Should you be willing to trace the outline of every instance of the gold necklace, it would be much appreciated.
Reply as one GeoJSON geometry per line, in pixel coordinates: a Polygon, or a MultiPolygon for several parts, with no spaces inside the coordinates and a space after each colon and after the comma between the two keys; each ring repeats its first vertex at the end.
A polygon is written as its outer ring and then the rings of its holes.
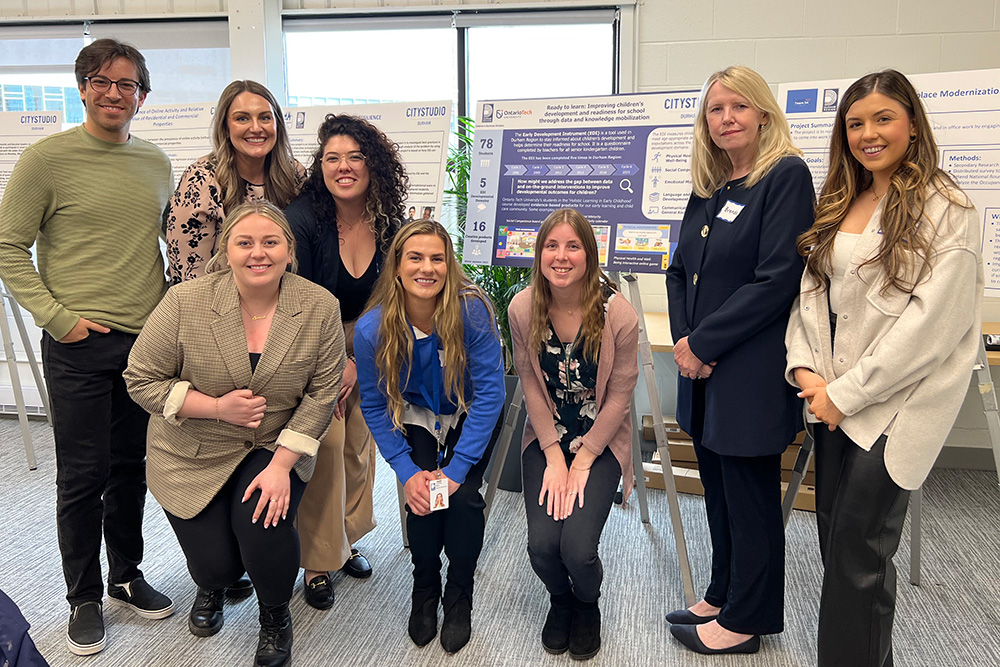
{"type": "Polygon", "coordinates": [[[872,201],[874,202],[878,202],[881,198],[881,197],[885,195],[879,196],[877,193],[875,189],[874,185],[873,183],[871,187],[872,195],[872,201]]]}
{"type": "Polygon", "coordinates": [[[244,303],[240,299],[240,305],[242,310],[250,317],[251,321],[257,321],[266,319],[272,314],[277,302],[271,305],[265,313],[265,314],[257,316],[252,314],[246,307],[244,303]]]}

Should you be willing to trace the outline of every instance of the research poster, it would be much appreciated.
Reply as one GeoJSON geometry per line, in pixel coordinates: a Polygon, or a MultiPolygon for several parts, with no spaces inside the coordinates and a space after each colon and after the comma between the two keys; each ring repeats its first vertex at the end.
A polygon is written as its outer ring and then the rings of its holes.
{"type": "Polygon", "coordinates": [[[445,186],[447,154],[451,129],[451,113],[452,101],[447,101],[335,106],[292,107],[286,111],[286,122],[295,155],[307,167],[311,164],[313,153],[318,149],[317,130],[327,114],[349,114],[363,118],[382,130],[392,140],[397,143],[410,182],[406,204],[407,216],[416,218],[429,217],[440,220],[445,186]]]}
{"type": "MultiPolygon", "coordinates": [[[[317,146],[317,129],[328,113],[346,113],[364,118],[380,129],[397,144],[409,177],[409,187],[406,211],[413,209],[415,218],[426,217],[440,218],[446,173],[445,169],[451,121],[451,101],[436,102],[398,103],[367,105],[292,107],[285,109],[285,123],[295,157],[308,169],[317,146]]],[[[135,135],[159,145],[171,159],[175,184],[190,164],[211,151],[211,127],[215,110],[215,103],[154,106],[143,107],[133,119],[131,129],[135,135]]]]}
{"type": "Polygon", "coordinates": [[[60,131],[62,124],[62,111],[31,111],[29,112],[0,112],[0,196],[1,198],[14,166],[25,148],[39,139],[60,131]]]}
{"type": "Polygon", "coordinates": [[[167,155],[171,161],[174,185],[178,183],[181,176],[191,163],[212,151],[211,138],[211,126],[214,113],[214,103],[201,103],[199,104],[167,105],[153,105],[141,107],[132,120],[130,130],[134,135],[158,145],[167,155]]]}
{"type": "MultiPolygon", "coordinates": [[[[970,197],[981,217],[984,269],[986,280],[985,296],[1000,297],[1000,69],[909,75],[925,106],[939,150],[939,166],[950,174],[970,197]]],[[[828,147],[838,103],[853,79],[781,84],[778,101],[784,107],[795,144],[803,150],[819,193],[828,168],[828,147]]]]}
{"type": "Polygon", "coordinates": [[[468,263],[529,266],[534,259],[534,239],[543,220],[556,208],[575,207],[592,223],[603,267],[612,271],[658,273],[667,269],[691,188],[689,168],[693,124],[697,108],[698,90],[583,98],[488,101],[478,103],[463,260],[468,263]]]}

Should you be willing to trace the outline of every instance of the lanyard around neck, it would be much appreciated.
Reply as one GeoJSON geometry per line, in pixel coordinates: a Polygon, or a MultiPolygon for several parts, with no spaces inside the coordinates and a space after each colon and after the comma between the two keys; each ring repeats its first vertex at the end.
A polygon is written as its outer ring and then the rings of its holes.
{"type": "Polygon", "coordinates": [[[416,336],[414,332],[414,348],[420,350],[419,361],[421,368],[421,375],[419,379],[419,392],[435,415],[434,434],[437,445],[437,464],[440,471],[444,456],[444,438],[441,426],[441,415],[440,398],[442,381],[440,360],[437,345],[437,336],[433,333],[428,336],[431,340],[418,348],[416,336]],[[427,387],[424,380],[429,374],[431,387],[427,387]]]}

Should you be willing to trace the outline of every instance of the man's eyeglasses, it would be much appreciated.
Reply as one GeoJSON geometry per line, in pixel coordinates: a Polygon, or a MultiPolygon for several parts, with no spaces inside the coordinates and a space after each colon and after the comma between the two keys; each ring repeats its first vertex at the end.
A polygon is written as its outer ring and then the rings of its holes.
{"type": "Polygon", "coordinates": [[[324,162],[333,166],[338,166],[342,160],[346,160],[347,164],[353,167],[359,167],[366,162],[366,156],[362,153],[358,151],[354,151],[342,156],[335,154],[328,154],[324,156],[324,162]]]}
{"type": "Polygon", "coordinates": [[[126,78],[115,81],[103,76],[84,77],[84,81],[89,81],[91,87],[95,92],[102,93],[108,92],[113,84],[117,86],[119,93],[124,96],[133,96],[141,87],[140,83],[126,78]]]}

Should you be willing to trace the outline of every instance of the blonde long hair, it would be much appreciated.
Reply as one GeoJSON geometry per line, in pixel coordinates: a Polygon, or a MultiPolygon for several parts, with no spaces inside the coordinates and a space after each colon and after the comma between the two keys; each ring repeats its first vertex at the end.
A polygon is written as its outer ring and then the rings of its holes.
{"type": "Polygon", "coordinates": [[[837,111],[830,143],[829,170],[818,201],[814,225],[799,237],[797,247],[800,254],[808,259],[806,270],[815,280],[819,289],[825,289],[828,283],[833,245],[841,223],[858,194],[871,186],[874,177],[852,154],[846,137],[846,116],[853,104],[873,93],[880,93],[898,102],[905,110],[913,125],[910,142],[899,166],[892,175],[884,201],[881,223],[881,243],[877,253],[863,264],[881,264],[885,277],[881,290],[883,294],[891,285],[904,292],[911,292],[916,285],[908,280],[917,257],[928,260],[929,245],[934,233],[930,224],[921,225],[928,189],[932,188],[960,206],[970,207],[968,200],[959,196],[960,190],[951,177],[937,166],[938,151],[926,113],[917,93],[906,76],[896,70],[888,69],[866,75],[852,84],[843,95],[837,111]]]}
{"type": "Polygon", "coordinates": [[[231,142],[228,126],[228,113],[233,102],[240,93],[247,92],[260,96],[268,102],[274,115],[276,142],[274,147],[265,159],[266,178],[264,184],[265,198],[284,209],[298,193],[299,177],[281,107],[270,91],[260,83],[250,80],[236,80],[229,84],[223,91],[217,104],[212,125],[212,136],[213,150],[208,159],[222,190],[222,208],[227,215],[246,199],[247,181],[239,174],[236,165],[236,151],[231,142]]]}
{"type": "Polygon", "coordinates": [[[535,243],[535,254],[531,277],[532,301],[531,332],[529,342],[530,349],[541,352],[548,336],[549,311],[551,307],[552,297],[548,281],[542,273],[540,264],[542,251],[547,238],[558,224],[568,223],[581,241],[586,257],[585,273],[582,284],[580,309],[583,319],[580,336],[585,357],[592,361],[597,359],[600,348],[605,321],[603,284],[617,290],[617,286],[599,267],[599,254],[593,228],[587,219],[574,208],[562,208],[551,213],[541,225],[535,243]]]}
{"type": "Polygon", "coordinates": [[[745,187],[750,188],[760,181],[783,157],[803,154],[793,145],[788,124],[769,86],[760,74],[745,66],[732,66],[711,75],[702,88],[698,111],[695,121],[691,165],[692,184],[695,194],[702,198],[708,198],[730,180],[733,166],[728,154],[714,143],[709,132],[705,107],[708,93],[712,85],[717,82],[732,91],[746,98],[754,108],[768,116],[768,122],[760,127],[758,144],[753,166],[745,181],[745,187]]]}
{"type": "Polygon", "coordinates": [[[444,355],[444,384],[449,397],[462,410],[467,410],[464,393],[465,370],[467,361],[464,336],[463,309],[467,300],[477,298],[481,300],[490,314],[490,325],[497,336],[493,304],[483,291],[468,278],[456,260],[450,235],[440,223],[425,218],[405,224],[394,236],[365,312],[381,306],[381,319],[378,330],[375,362],[379,375],[378,386],[387,399],[389,414],[395,429],[406,432],[403,423],[404,403],[399,378],[404,364],[408,370],[403,386],[408,385],[413,357],[413,332],[405,311],[405,291],[398,275],[405,243],[411,236],[432,235],[441,239],[444,245],[447,270],[444,285],[439,295],[433,320],[435,332],[442,344],[444,355]]]}

